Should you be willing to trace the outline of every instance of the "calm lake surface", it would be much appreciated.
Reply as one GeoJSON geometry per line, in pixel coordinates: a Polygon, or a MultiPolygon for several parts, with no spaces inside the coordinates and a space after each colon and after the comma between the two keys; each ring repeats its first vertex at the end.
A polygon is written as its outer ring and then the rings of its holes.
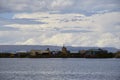
{"type": "Polygon", "coordinates": [[[36,59],[26,58],[0,58],[0,80],[120,80],[120,59],[93,59],[69,58],[40,58],[36,59]]]}

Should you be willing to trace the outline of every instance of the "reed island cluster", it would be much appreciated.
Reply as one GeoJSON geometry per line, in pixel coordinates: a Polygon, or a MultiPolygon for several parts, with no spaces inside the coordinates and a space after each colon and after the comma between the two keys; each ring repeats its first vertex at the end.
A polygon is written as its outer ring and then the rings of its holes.
{"type": "Polygon", "coordinates": [[[8,53],[4,52],[1,52],[0,54],[0,58],[120,58],[120,51],[114,53],[110,52],[109,52],[106,50],[100,48],[96,49],[82,50],[77,51],[79,52],[72,52],[68,50],[64,45],[61,49],[62,50],[56,50],[52,51],[48,48],[45,50],[31,50],[27,52],[22,52],[10,53],[6,52],[8,53]]]}

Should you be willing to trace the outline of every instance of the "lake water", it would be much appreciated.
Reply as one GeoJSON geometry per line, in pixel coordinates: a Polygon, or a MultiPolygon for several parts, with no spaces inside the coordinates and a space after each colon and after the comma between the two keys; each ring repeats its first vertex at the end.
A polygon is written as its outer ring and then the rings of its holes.
{"type": "Polygon", "coordinates": [[[0,80],[120,80],[120,59],[88,59],[82,58],[84,59],[78,58],[40,58],[36,59],[26,58],[0,58],[0,80]]]}

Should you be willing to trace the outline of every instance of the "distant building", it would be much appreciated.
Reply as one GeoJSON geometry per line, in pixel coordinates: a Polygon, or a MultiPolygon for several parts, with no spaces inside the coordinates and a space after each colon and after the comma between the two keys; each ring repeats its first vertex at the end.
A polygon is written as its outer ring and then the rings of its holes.
{"type": "Polygon", "coordinates": [[[52,55],[58,54],[62,53],[61,52],[57,50],[58,51],[51,51],[52,55]]]}
{"type": "Polygon", "coordinates": [[[93,54],[103,53],[107,53],[107,51],[102,49],[90,49],[89,51],[88,49],[86,53],[88,54],[92,54],[95,55],[93,54]]]}
{"type": "Polygon", "coordinates": [[[34,56],[41,55],[51,55],[51,53],[48,47],[46,50],[31,50],[30,52],[30,56],[34,56]]]}
{"type": "Polygon", "coordinates": [[[117,51],[115,55],[115,58],[120,58],[120,51],[117,51]]]}
{"type": "Polygon", "coordinates": [[[66,47],[64,45],[62,48],[62,54],[64,55],[68,54],[68,51],[66,47]]]}
{"type": "Polygon", "coordinates": [[[91,50],[87,50],[85,53],[85,56],[88,57],[96,57],[96,55],[101,54],[107,54],[108,53],[107,50],[99,49],[89,49],[91,50]]]}
{"type": "Polygon", "coordinates": [[[79,53],[81,54],[85,54],[86,52],[86,50],[80,50],[79,53]]]}

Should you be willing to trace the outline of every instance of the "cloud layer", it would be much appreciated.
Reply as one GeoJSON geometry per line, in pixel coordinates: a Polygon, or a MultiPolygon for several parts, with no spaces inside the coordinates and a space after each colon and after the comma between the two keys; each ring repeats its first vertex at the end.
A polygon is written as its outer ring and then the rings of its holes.
{"type": "Polygon", "coordinates": [[[37,0],[33,1],[27,0],[9,0],[11,1],[5,0],[1,0],[0,3],[0,14],[8,12],[13,12],[13,17],[12,15],[10,19],[5,17],[9,15],[0,16],[0,44],[30,44],[35,45],[33,44],[39,45],[37,44],[44,45],[61,45],[66,44],[64,45],[81,46],[87,46],[108,47],[113,47],[120,48],[120,35],[119,37],[120,31],[120,18],[119,5],[120,1],[118,0],[90,0],[84,1],[86,0],[37,0]],[[7,4],[9,5],[4,5],[7,4]]]}
{"type": "Polygon", "coordinates": [[[25,12],[23,11],[29,12],[38,11],[36,12],[43,11],[62,11],[63,13],[66,12],[87,12],[92,13],[90,12],[94,13],[95,11],[95,14],[97,10],[99,12],[103,12],[110,11],[119,10],[119,6],[120,2],[119,0],[37,0],[33,1],[27,0],[1,0],[0,3],[0,12],[25,12]]]}

